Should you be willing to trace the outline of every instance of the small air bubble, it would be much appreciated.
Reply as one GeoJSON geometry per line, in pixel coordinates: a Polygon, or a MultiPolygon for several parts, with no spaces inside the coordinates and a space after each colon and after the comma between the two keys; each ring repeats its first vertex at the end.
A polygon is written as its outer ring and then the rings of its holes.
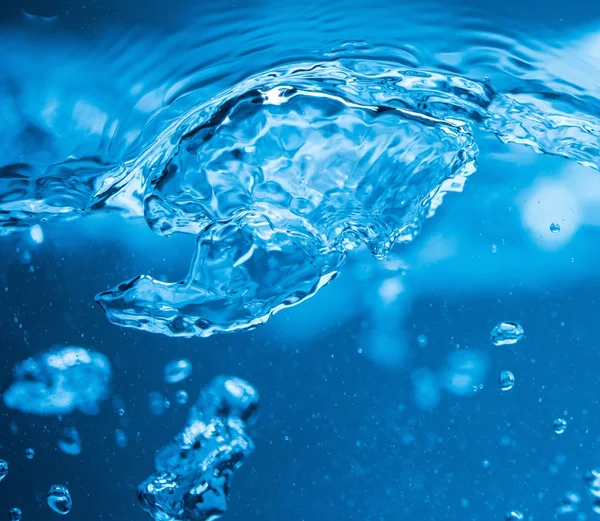
{"type": "Polygon", "coordinates": [[[519,324],[512,322],[502,322],[495,326],[491,333],[491,340],[494,345],[499,346],[516,344],[518,342],[524,337],[524,329],[519,324]]]}
{"type": "Polygon", "coordinates": [[[178,390],[175,396],[175,400],[178,404],[183,405],[188,402],[188,393],[184,390],[178,390]]]}
{"type": "Polygon", "coordinates": [[[50,489],[47,495],[47,502],[51,509],[62,515],[65,515],[69,513],[72,507],[72,500],[69,492],[66,487],[59,485],[53,485],[50,489]]]}
{"type": "Polygon", "coordinates": [[[559,224],[554,222],[550,224],[550,231],[553,233],[559,233],[561,230],[561,228],[559,224]]]}
{"type": "Polygon", "coordinates": [[[554,430],[556,434],[562,434],[566,431],[567,427],[567,423],[565,419],[561,418],[557,418],[559,419],[554,420],[553,425],[554,430]]]}
{"type": "Polygon", "coordinates": [[[499,379],[499,383],[501,391],[507,391],[512,389],[515,385],[515,377],[511,371],[506,370],[501,372],[499,379]]]}
{"type": "Polygon", "coordinates": [[[188,378],[192,371],[192,365],[190,361],[186,359],[181,359],[179,360],[172,360],[166,364],[163,371],[164,377],[165,382],[170,383],[178,383],[188,378]]]}

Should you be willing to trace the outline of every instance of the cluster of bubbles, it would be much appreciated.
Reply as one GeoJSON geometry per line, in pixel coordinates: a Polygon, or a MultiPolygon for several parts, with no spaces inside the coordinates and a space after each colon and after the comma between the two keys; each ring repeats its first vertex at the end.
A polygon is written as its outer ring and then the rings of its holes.
{"type": "Polygon", "coordinates": [[[246,431],[248,425],[254,421],[259,398],[257,391],[247,382],[238,378],[221,376],[211,381],[202,391],[198,400],[190,412],[187,425],[173,440],[158,451],[155,462],[156,472],[141,483],[138,488],[138,499],[143,509],[156,521],[214,521],[226,511],[231,477],[253,450],[253,444],[246,431]]]}
{"type": "Polygon", "coordinates": [[[55,348],[22,361],[14,368],[14,381],[3,396],[4,403],[10,408],[26,413],[42,415],[59,415],[69,413],[76,409],[85,414],[97,414],[100,402],[108,397],[111,377],[111,367],[109,361],[103,354],[83,348],[71,347],[55,348]]]}

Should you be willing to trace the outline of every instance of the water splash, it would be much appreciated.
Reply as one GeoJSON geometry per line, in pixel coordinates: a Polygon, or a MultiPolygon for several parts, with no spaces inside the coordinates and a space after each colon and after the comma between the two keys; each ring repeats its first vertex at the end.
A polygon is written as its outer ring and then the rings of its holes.
{"type": "Polygon", "coordinates": [[[142,275],[98,295],[96,299],[112,323],[173,336],[204,336],[252,327],[267,320],[273,313],[306,299],[338,275],[349,250],[364,242],[376,257],[383,257],[395,242],[411,240],[439,205],[445,192],[462,190],[466,177],[474,171],[477,149],[474,137],[478,129],[495,133],[503,142],[524,144],[542,153],[559,155],[599,169],[600,121],[595,117],[597,101],[577,96],[567,87],[562,94],[534,81],[523,81],[504,92],[494,90],[488,81],[474,81],[466,76],[404,66],[378,59],[336,59],[286,65],[254,76],[170,119],[150,127],[163,130],[155,135],[148,129],[122,161],[110,155],[72,158],[34,173],[30,164],[14,163],[5,167],[0,178],[0,233],[11,233],[50,218],[68,218],[99,210],[142,216],[157,234],[184,233],[197,235],[196,250],[187,278],[171,284],[142,275]]]}
{"type": "Polygon", "coordinates": [[[100,353],[77,347],[66,347],[64,348],[55,348],[23,361],[16,366],[14,372],[15,380],[9,388],[4,392],[3,399],[7,407],[20,410],[21,412],[42,415],[56,415],[69,413],[77,409],[86,414],[97,414],[100,401],[108,398],[111,369],[108,359],[100,353]]]}
{"type": "Polygon", "coordinates": [[[191,410],[186,427],[172,442],[159,450],[155,461],[156,473],[146,479],[138,488],[138,498],[143,509],[156,521],[181,521],[185,520],[206,521],[218,519],[226,510],[231,477],[253,450],[253,444],[246,431],[247,426],[253,422],[258,404],[258,393],[250,384],[238,378],[221,376],[214,379],[202,392],[196,404],[191,410]]]}

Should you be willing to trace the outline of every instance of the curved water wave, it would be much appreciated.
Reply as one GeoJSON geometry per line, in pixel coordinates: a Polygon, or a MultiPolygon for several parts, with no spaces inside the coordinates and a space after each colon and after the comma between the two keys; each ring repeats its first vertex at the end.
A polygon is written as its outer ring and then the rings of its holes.
{"type": "Polygon", "coordinates": [[[188,118],[173,134],[182,136],[168,155],[159,143],[155,162],[140,169],[146,219],[157,233],[185,232],[198,235],[196,254],[188,278],[173,285],[142,276],[96,297],[110,319],[117,324],[182,336],[205,335],[244,328],[263,322],[275,311],[302,301],[335,276],[344,260],[346,250],[363,240],[376,256],[383,257],[397,238],[409,240],[454,180],[462,187],[462,178],[472,172],[477,149],[467,124],[459,117],[480,118],[482,105],[489,103],[486,88],[465,79],[409,70],[401,71],[377,62],[330,63],[300,64],[282,71],[273,71],[249,80],[188,118]]]}
{"type": "MultiPolygon", "coordinates": [[[[396,239],[409,240],[417,233],[424,218],[431,215],[446,191],[461,189],[466,175],[473,172],[477,149],[470,127],[476,123],[507,141],[526,143],[541,152],[563,155],[586,165],[599,167],[596,148],[588,145],[599,137],[597,121],[589,117],[585,126],[577,116],[568,116],[555,105],[543,106],[543,95],[514,93],[496,94],[489,85],[457,76],[396,67],[373,61],[336,62],[299,65],[252,78],[189,117],[173,134],[182,136],[169,154],[160,146],[160,160],[140,169],[146,219],[157,233],[185,232],[198,235],[196,254],[187,278],[177,283],[165,283],[142,276],[96,297],[112,323],[177,336],[207,335],[250,327],[266,320],[273,312],[309,297],[339,272],[347,249],[362,239],[376,256],[384,256],[396,239]]],[[[566,97],[560,101],[571,108],[576,102],[566,97]]]]}
{"type": "MultiPolygon", "coordinates": [[[[0,234],[11,233],[50,218],[70,218],[92,211],[110,211],[144,217],[157,234],[180,232],[197,235],[197,247],[188,276],[179,283],[164,283],[142,275],[96,297],[112,323],[175,336],[202,336],[251,327],[266,320],[275,311],[304,300],[337,275],[348,250],[364,241],[376,256],[383,257],[396,240],[411,240],[448,190],[461,191],[467,176],[474,171],[477,148],[473,132],[477,128],[495,133],[504,142],[526,144],[539,152],[560,155],[585,165],[600,169],[598,103],[593,91],[542,72],[534,64],[547,54],[547,46],[516,45],[516,37],[495,35],[484,27],[470,27],[471,52],[447,53],[450,44],[441,41],[423,49],[345,43],[322,58],[278,66],[253,76],[230,67],[251,53],[256,64],[267,63],[267,45],[236,50],[232,58],[213,56],[205,66],[187,67],[167,81],[164,74],[133,81],[137,71],[151,66],[152,58],[137,66],[123,59],[132,69],[116,91],[128,89],[117,112],[98,110],[105,100],[75,98],[38,106],[25,125],[19,110],[5,113],[12,118],[0,178],[0,234]],[[473,80],[467,76],[495,70],[491,80],[473,80]],[[64,136],[86,136],[72,147],[57,131],[62,128],[64,136]],[[220,93],[215,90],[241,76],[246,78],[220,93]]],[[[178,43],[179,33],[164,44],[178,43]]]]}

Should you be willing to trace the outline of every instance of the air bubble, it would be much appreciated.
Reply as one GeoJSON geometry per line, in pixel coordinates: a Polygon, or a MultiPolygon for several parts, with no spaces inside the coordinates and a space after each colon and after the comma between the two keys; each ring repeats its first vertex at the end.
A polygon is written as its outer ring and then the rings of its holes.
{"type": "Polygon", "coordinates": [[[188,402],[188,393],[184,390],[180,390],[176,392],[175,399],[178,404],[183,405],[188,402]]]}
{"type": "Polygon", "coordinates": [[[550,224],[550,231],[553,233],[559,233],[561,230],[561,228],[559,224],[554,222],[550,224]]]}
{"type": "Polygon", "coordinates": [[[553,427],[556,434],[562,434],[566,431],[567,427],[567,423],[565,419],[561,418],[557,418],[553,423],[553,427]]]}
{"type": "Polygon", "coordinates": [[[524,516],[520,511],[516,510],[511,510],[506,512],[505,517],[505,521],[520,521],[524,520],[524,516]]]}
{"type": "Polygon", "coordinates": [[[499,379],[499,383],[501,391],[507,391],[512,389],[515,385],[515,377],[511,371],[506,370],[501,372],[499,379]]]}
{"type": "Polygon", "coordinates": [[[557,505],[556,510],[556,514],[561,515],[570,514],[576,512],[581,499],[579,495],[573,492],[568,492],[560,499],[557,505]]]}
{"type": "Polygon", "coordinates": [[[170,383],[178,383],[188,378],[192,371],[192,366],[191,362],[187,359],[181,359],[179,360],[173,360],[167,363],[164,368],[164,378],[165,382],[170,383]]]}
{"type": "Polygon", "coordinates": [[[66,487],[59,485],[53,485],[50,489],[47,495],[47,501],[50,508],[61,515],[65,515],[69,513],[72,507],[72,500],[69,492],[66,487]]]}
{"type": "Polygon", "coordinates": [[[491,340],[494,345],[499,346],[516,344],[518,342],[524,337],[524,330],[519,324],[512,322],[502,322],[495,326],[491,333],[491,340]]]}
{"type": "Polygon", "coordinates": [[[25,457],[30,460],[31,460],[34,458],[35,454],[35,452],[33,448],[28,448],[26,449],[25,450],[25,457]]]}
{"type": "Polygon", "coordinates": [[[8,474],[8,464],[5,460],[1,459],[0,460],[0,481],[4,480],[8,474]]]}

